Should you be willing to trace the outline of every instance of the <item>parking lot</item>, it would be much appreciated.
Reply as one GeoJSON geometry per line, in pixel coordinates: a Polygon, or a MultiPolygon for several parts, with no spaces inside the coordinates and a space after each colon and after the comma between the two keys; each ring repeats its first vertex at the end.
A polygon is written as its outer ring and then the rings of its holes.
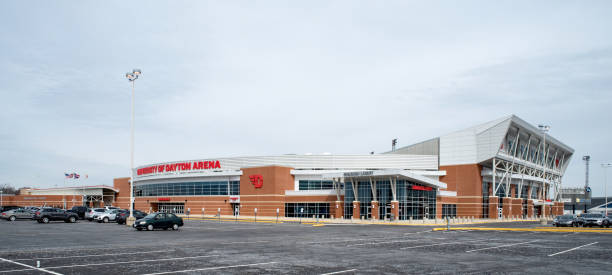
{"type": "MultiPolygon", "coordinates": [[[[609,274],[612,269],[612,233],[570,233],[485,231],[460,230],[456,231],[432,231],[432,227],[420,226],[358,225],[347,224],[316,226],[309,224],[285,223],[281,224],[267,223],[189,220],[180,230],[139,231],[112,223],[104,224],[81,221],[74,224],[59,222],[40,224],[33,221],[0,222],[1,241],[0,256],[0,274],[125,274],[224,273],[241,274],[280,273],[331,274],[370,273],[526,273],[580,273],[609,274]]],[[[532,224],[508,223],[496,226],[536,226],[532,224]]]]}

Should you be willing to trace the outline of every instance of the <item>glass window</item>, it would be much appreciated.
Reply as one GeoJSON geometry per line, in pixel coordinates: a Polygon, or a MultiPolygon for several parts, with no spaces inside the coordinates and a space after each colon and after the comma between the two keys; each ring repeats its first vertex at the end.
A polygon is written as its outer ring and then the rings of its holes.
{"type": "Polygon", "coordinates": [[[147,196],[210,196],[240,195],[240,181],[215,181],[213,182],[199,182],[177,183],[150,184],[134,186],[134,195],[138,197],[147,196]],[[228,192],[228,185],[230,190],[228,192]]]}
{"type": "Polygon", "coordinates": [[[323,180],[299,180],[299,190],[332,190],[333,188],[333,181],[323,180]]]}

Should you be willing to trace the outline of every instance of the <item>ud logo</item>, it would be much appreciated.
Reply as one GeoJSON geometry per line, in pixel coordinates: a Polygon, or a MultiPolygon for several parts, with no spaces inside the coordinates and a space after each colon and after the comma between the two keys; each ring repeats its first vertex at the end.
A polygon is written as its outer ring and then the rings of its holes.
{"type": "Polygon", "coordinates": [[[258,174],[254,175],[250,175],[249,177],[251,182],[254,186],[256,188],[261,188],[263,185],[263,177],[261,174],[258,174]]]}

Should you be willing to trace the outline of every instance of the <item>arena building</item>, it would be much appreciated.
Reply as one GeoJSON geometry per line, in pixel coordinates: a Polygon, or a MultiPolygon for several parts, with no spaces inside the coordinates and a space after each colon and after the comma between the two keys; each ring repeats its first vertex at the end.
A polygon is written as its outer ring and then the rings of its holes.
{"type": "MultiPolygon", "coordinates": [[[[152,164],[137,167],[134,172],[134,208],[145,211],[169,211],[184,214],[299,217],[319,216],[327,218],[409,220],[413,219],[453,217],[495,218],[504,217],[531,217],[564,213],[560,193],[563,175],[573,154],[573,149],[516,116],[512,115],[380,154],[346,155],[288,155],[199,159],[152,164]]],[[[13,205],[43,205],[67,206],[85,204],[89,206],[113,205],[128,209],[130,200],[130,178],[116,178],[112,187],[107,186],[77,187],[54,189],[36,189],[10,199],[13,205]]]]}
{"type": "MultiPolygon", "coordinates": [[[[497,218],[502,217],[533,217],[542,215],[561,214],[563,210],[559,192],[563,175],[573,154],[573,149],[516,116],[512,115],[381,154],[347,155],[287,155],[204,159],[152,164],[136,168],[134,175],[135,208],[147,211],[173,211],[179,213],[259,216],[308,217],[405,220],[412,219],[455,217],[497,218]]],[[[113,187],[118,190],[115,205],[128,208],[129,204],[129,178],[116,178],[113,187]]]]}

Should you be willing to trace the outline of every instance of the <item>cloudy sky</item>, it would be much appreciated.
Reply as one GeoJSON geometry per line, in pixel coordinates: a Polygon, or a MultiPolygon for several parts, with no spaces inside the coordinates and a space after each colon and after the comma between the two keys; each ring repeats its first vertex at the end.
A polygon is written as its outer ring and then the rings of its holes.
{"type": "Polygon", "coordinates": [[[581,155],[590,154],[593,162],[591,181],[595,195],[602,195],[604,174],[600,163],[612,160],[611,138],[612,70],[612,1],[460,1],[437,2],[429,1],[236,1],[1,1],[0,14],[0,184],[40,187],[87,184],[111,184],[114,177],[129,176],[129,140],[130,86],[124,74],[134,68],[142,69],[143,75],[136,83],[136,165],[167,161],[215,157],[301,153],[357,154],[388,151],[391,138],[399,137],[399,145],[406,145],[514,113],[532,124],[545,123],[552,125],[551,134],[576,150],[564,180],[565,186],[581,186],[585,180],[581,155]],[[87,174],[89,179],[64,183],[63,172],[87,174]]]}

